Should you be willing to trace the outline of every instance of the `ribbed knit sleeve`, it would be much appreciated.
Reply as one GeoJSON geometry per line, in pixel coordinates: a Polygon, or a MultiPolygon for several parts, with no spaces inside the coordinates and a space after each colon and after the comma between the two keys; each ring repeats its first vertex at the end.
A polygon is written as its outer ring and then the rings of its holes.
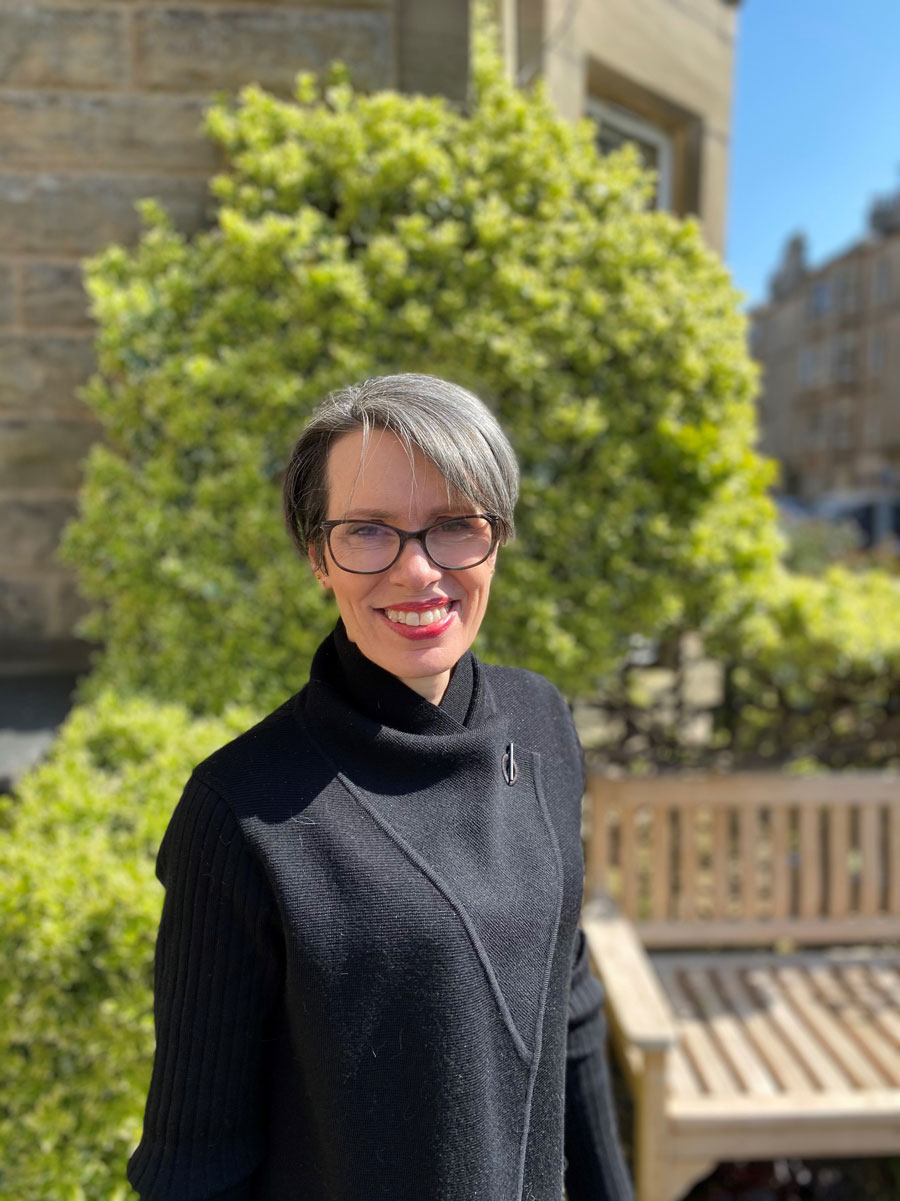
{"type": "Polygon", "coordinates": [[[569,1201],[633,1201],[634,1194],[619,1141],[605,1045],[606,1026],[603,1007],[604,997],[602,986],[590,970],[586,936],[579,925],[575,936],[569,1005],[566,1076],[565,1124],[566,1190],[569,1201]]]}
{"type": "Polygon", "coordinates": [[[263,1039],[280,972],[280,954],[272,922],[272,904],[259,868],[250,855],[229,805],[196,776],[191,778],[173,815],[157,857],[157,873],[166,890],[156,949],[154,1006],[156,1049],[141,1141],[128,1165],[128,1179],[144,1201],[250,1201],[250,1178],[262,1157],[264,1141],[263,1039]]]}

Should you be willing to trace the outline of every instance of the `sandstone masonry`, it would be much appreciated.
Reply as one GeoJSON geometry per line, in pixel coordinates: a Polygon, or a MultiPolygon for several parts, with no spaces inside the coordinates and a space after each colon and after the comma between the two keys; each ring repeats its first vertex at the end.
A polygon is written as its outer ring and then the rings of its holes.
{"type": "Polygon", "coordinates": [[[111,242],[134,242],[138,229],[135,201],[157,197],[183,231],[194,231],[208,219],[206,183],[219,164],[216,149],[198,133],[204,105],[214,91],[233,91],[251,81],[285,95],[299,70],[318,70],[340,57],[363,88],[398,87],[464,97],[468,70],[468,0],[71,0],[6,0],[0,7],[0,674],[83,666],[88,650],[72,633],[81,608],[71,576],[53,558],[61,530],[74,511],[81,459],[100,432],[77,391],[93,370],[92,331],[81,281],[81,260],[111,242]]]}

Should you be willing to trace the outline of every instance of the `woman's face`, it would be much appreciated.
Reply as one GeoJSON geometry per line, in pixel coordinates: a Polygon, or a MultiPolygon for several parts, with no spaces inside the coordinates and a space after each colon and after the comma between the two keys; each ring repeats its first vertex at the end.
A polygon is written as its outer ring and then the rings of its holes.
{"type": "MultiPolygon", "coordinates": [[[[464,570],[447,570],[430,563],[419,540],[410,540],[392,567],[378,574],[356,574],[339,569],[326,546],[323,584],[332,589],[348,635],[365,656],[438,705],[448,684],[452,668],[471,645],[483,620],[497,548],[484,563],[464,570]],[[428,625],[415,627],[388,617],[387,611],[440,611],[439,619],[428,625]]],[[[446,481],[434,465],[415,448],[411,457],[394,434],[375,428],[364,450],[362,430],[344,434],[331,447],[328,463],[328,520],[357,519],[377,520],[407,530],[419,530],[446,517],[474,512],[472,502],[449,494],[446,481]]]]}

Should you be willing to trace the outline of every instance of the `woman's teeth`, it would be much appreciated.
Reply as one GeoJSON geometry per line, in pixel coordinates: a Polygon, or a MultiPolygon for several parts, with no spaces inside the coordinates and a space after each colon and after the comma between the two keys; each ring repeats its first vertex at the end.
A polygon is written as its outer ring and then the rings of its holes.
{"type": "Polygon", "coordinates": [[[449,612],[449,606],[442,606],[430,610],[420,611],[412,611],[385,609],[385,613],[390,621],[413,626],[424,626],[433,624],[446,618],[449,612]]]}

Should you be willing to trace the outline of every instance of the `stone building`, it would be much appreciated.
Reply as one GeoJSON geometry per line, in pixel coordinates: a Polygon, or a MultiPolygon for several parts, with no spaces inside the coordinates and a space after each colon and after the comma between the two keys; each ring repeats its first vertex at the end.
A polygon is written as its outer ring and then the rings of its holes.
{"type": "MultiPolygon", "coordinates": [[[[53,558],[60,531],[73,512],[82,456],[100,432],[76,391],[92,368],[91,330],[80,280],[80,261],[111,241],[128,242],[136,236],[135,200],[157,197],[184,231],[200,228],[206,217],[206,181],[217,166],[215,150],[197,132],[204,103],[215,90],[234,90],[251,79],[283,95],[297,73],[341,57],[363,87],[438,92],[463,100],[468,78],[469,0],[167,0],[5,0],[0,7],[0,674],[12,675],[82,669],[89,650],[72,635],[80,607],[73,579],[53,558]]],[[[657,202],[679,213],[698,213],[710,245],[722,248],[736,3],[732,0],[495,0],[509,69],[523,86],[543,74],[562,113],[572,117],[592,114],[604,149],[632,139],[659,172],[657,202]]]]}
{"type": "Polygon", "coordinates": [[[524,0],[496,0],[506,16],[505,30],[515,29],[515,37],[507,39],[507,56],[519,82],[526,85],[540,73],[547,81],[552,98],[562,113],[573,120],[586,113],[597,121],[599,146],[608,151],[628,140],[636,143],[646,163],[658,172],[657,202],[680,215],[698,215],[708,243],[721,253],[724,241],[733,70],[739,0],[524,0]]]}
{"type": "Polygon", "coordinates": [[[873,206],[867,236],[814,270],[808,264],[803,236],[791,238],[772,278],[768,301],[751,311],[751,347],[764,372],[760,401],[761,449],[781,462],[781,491],[815,504],[826,514],[871,510],[862,522],[886,527],[866,529],[870,542],[888,533],[900,489],[900,193],[873,206]]]}

